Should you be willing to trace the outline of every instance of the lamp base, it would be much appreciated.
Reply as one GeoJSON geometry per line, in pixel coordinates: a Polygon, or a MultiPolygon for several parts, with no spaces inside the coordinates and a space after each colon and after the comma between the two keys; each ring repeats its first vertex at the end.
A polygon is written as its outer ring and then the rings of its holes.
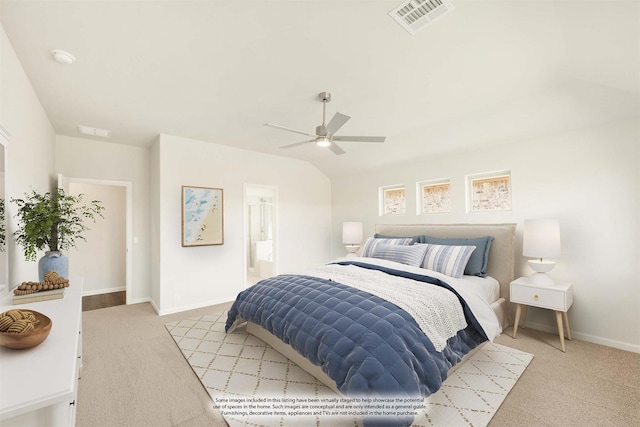
{"type": "Polygon", "coordinates": [[[528,279],[529,283],[537,285],[551,286],[555,285],[555,280],[548,275],[546,273],[553,269],[555,265],[555,261],[548,261],[540,259],[541,260],[528,260],[529,265],[536,273],[532,274],[528,279]]]}
{"type": "Polygon", "coordinates": [[[535,271],[541,273],[545,273],[551,271],[554,267],[556,262],[552,261],[542,260],[528,260],[528,263],[531,268],[535,271]]]}
{"type": "Polygon", "coordinates": [[[543,272],[536,272],[528,277],[527,281],[530,283],[535,285],[552,286],[556,284],[555,280],[550,276],[543,272]]]}
{"type": "Polygon", "coordinates": [[[356,253],[360,247],[360,245],[345,245],[345,247],[347,251],[348,252],[346,256],[349,257],[356,257],[358,256],[356,253]]]}
{"type": "Polygon", "coordinates": [[[546,273],[553,269],[555,265],[555,261],[535,260],[528,260],[529,265],[536,273],[532,274],[528,279],[529,283],[537,285],[551,286],[555,285],[555,280],[548,275],[546,273]]]}

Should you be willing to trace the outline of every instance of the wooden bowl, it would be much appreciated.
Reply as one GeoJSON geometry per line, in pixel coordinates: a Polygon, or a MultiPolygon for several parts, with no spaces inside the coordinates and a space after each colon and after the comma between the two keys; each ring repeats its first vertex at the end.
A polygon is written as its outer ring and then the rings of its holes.
{"type": "Polygon", "coordinates": [[[52,325],[52,320],[45,315],[36,311],[28,309],[22,310],[32,312],[38,321],[34,326],[34,330],[28,333],[22,334],[0,332],[0,346],[1,346],[13,349],[24,349],[34,347],[43,342],[49,335],[52,325]]]}

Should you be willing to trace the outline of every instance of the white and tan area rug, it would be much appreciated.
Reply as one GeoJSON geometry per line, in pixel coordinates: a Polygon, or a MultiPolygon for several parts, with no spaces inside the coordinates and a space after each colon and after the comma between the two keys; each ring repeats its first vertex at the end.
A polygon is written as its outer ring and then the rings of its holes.
{"type": "Polygon", "coordinates": [[[376,414],[404,414],[408,411],[416,415],[413,426],[486,426],[534,356],[527,353],[493,343],[486,343],[460,365],[446,380],[439,391],[420,402],[372,402],[365,408],[353,400],[343,399],[327,387],[262,341],[247,333],[241,327],[230,335],[224,332],[227,312],[218,312],[195,318],[169,323],[166,327],[195,373],[230,426],[361,426],[363,410],[374,410],[376,414]]]}

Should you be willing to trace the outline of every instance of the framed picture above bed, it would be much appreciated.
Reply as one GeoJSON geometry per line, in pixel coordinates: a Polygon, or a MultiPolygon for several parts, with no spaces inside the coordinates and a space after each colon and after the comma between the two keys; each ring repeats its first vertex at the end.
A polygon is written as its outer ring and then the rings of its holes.
{"type": "Polygon", "coordinates": [[[418,208],[417,215],[436,213],[442,213],[451,212],[451,185],[449,179],[441,179],[437,180],[423,181],[417,183],[417,187],[418,201],[417,206],[418,208]]]}
{"type": "Polygon", "coordinates": [[[471,175],[467,175],[467,212],[500,211],[507,211],[511,210],[511,174],[509,170],[505,170],[471,175]]]}
{"type": "Polygon", "coordinates": [[[395,185],[391,186],[379,187],[379,216],[390,215],[404,215],[406,212],[406,194],[404,185],[395,185]]]}
{"type": "Polygon", "coordinates": [[[224,241],[223,218],[223,189],[219,188],[200,187],[190,186],[182,186],[182,247],[195,246],[222,245],[224,241]]]}

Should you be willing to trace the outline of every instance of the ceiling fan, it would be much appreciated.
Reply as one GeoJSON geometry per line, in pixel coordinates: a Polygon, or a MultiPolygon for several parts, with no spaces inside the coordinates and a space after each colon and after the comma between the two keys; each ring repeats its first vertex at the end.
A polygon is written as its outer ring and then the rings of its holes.
{"type": "Polygon", "coordinates": [[[321,92],[318,96],[323,104],[323,117],[322,124],[316,127],[316,133],[314,134],[285,127],[269,123],[265,123],[265,125],[304,135],[313,137],[313,139],[303,141],[280,147],[286,149],[305,144],[314,142],[318,147],[328,147],[335,155],[340,155],[346,153],[334,141],[344,141],[367,142],[380,143],[384,142],[386,137],[382,136],[338,136],[334,134],[351,118],[337,111],[328,124],[325,124],[326,114],[326,105],[331,99],[331,94],[328,92],[321,92]]]}

